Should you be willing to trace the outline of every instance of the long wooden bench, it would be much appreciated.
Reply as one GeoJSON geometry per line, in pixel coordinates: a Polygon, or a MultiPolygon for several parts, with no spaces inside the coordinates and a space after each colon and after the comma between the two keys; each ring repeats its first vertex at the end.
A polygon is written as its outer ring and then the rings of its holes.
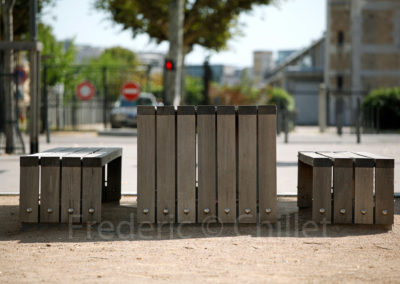
{"type": "Polygon", "coordinates": [[[379,224],[388,225],[393,224],[394,218],[394,159],[365,152],[320,152],[299,152],[298,157],[298,208],[312,207],[312,219],[317,222],[344,224],[379,224]]]}
{"type": "Polygon", "coordinates": [[[143,223],[190,223],[215,222],[230,223],[239,222],[243,223],[274,222],[276,218],[277,205],[276,190],[276,106],[267,106],[217,106],[179,106],[176,110],[173,106],[157,107],[143,106],[138,108],[138,222],[143,223]]]}
{"type": "Polygon", "coordinates": [[[72,217],[74,222],[101,222],[101,202],[119,202],[121,195],[121,166],[122,148],[78,148],[60,147],[32,155],[20,156],[20,220],[24,223],[68,223],[72,217]]]}

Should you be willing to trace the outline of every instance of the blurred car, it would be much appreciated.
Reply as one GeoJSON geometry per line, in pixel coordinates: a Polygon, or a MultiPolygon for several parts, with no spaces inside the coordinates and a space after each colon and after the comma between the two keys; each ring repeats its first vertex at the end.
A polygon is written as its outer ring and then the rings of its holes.
{"type": "Polygon", "coordinates": [[[141,93],[139,98],[134,101],[128,101],[123,97],[121,96],[120,100],[115,103],[110,115],[111,123],[111,128],[118,128],[126,126],[133,127],[137,127],[137,106],[141,105],[152,106],[157,106],[157,102],[155,96],[150,93],[141,93]]]}

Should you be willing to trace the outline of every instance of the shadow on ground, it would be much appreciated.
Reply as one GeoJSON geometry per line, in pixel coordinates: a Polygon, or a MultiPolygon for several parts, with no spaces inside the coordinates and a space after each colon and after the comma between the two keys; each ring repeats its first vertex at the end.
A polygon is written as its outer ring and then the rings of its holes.
{"type": "MultiPolygon", "coordinates": [[[[216,224],[212,223],[196,224],[189,224],[139,225],[136,221],[136,197],[123,197],[120,205],[103,204],[103,222],[92,226],[75,224],[71,225],[65,224],[28,224],[21,225],[18,218],[18,196],[7,196],[0,198],[0,223],[0,240],[6,241],[15,240],[22,243],[81,242],[114,241],[169,240],[195,238],[217,238],[243,236],[261,237],[304,238],[308,237],[319,238],[333,238],[349,236],[360,236],[386,233],[393,226],[361,225],[325,225],[317,224],[311,221],[311,209],[298,211],[295,197],[279,197],[278,202],[278,211],[280,215],[276,224],[236,224],[216,224]]],[[[400,200],[396,198],[395,207],[395,226],[400,226],[400,200]]]]}

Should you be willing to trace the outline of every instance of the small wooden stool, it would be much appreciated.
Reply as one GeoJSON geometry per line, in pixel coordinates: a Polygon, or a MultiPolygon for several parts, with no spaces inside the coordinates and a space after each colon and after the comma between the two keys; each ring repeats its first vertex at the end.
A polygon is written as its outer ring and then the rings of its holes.
{"type": "Polygon", "coordinates": [[[394,159],[365,152],[299,152],[298,157],[298,208],[312,207],[312,219],[316,222],[343,224],[378,224],[389,225],[394,223],[394,159]]]}
{"type": "Polygon", "coordinates": [[[101,222],[101,202],[119,202],[121,195],[121,170],[122,148],[68,148],[62,147],[31,155],[21,156],[20,161],[20,220],[24,223],[68,223],[72,217],[74,222],[84,222],[101,222]],[[107,180],[104,179],[107,165],[107,180]]]}

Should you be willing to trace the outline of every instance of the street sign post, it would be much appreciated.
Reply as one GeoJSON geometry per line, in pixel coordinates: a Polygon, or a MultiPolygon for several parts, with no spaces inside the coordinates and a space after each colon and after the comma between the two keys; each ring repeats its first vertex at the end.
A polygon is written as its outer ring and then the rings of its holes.
{"type": "Polygon", "coordinates": [[[121,93],[124,98],[128,101],[133,101],[138,99],[140,94],[140,86],[137,84],[132,82],[128,82],[124,84],[121,90],[121,93]]]}
{"type": "Polygon", "coordinates": [[[94,85],[90,82],[88,81],[84,81],[77,85],[76,92],[77,97],[81,100],[86,101],[92,99],[95,94],[95,89],[94,85]]]}

